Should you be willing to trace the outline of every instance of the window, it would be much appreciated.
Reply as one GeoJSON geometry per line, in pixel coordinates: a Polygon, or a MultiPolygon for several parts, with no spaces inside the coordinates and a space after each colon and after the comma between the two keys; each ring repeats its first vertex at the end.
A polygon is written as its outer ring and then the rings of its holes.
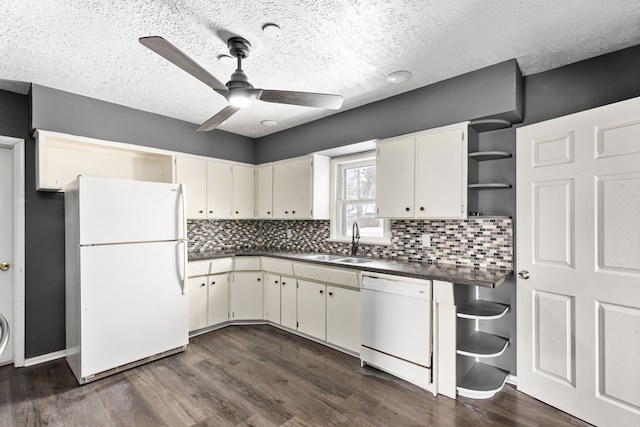
{"type": "Polygon", "coordinates": [[[361,243],[389,243],[388,221],[376,218],[376,175],[375,152],[332,159],[332,203],[331,226],[331,239],[351,241],[353,223],[357,222],[360,229],[361,243]]]}

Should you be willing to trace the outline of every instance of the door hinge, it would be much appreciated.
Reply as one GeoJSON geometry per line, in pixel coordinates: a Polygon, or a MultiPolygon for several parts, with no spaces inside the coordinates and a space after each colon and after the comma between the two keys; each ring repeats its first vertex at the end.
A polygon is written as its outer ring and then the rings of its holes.
{"type": "Polygon", "coordinates": [[[376,149],[376,154],[379,155],[380,155],[379,147],[377,148],[376,149]]]}
{"type": "Polygon", "coordinates": [[[299,322],[296,322],[296,328],[300,327],[299,326],[299,322]]]}
{"type": "Polygon", "coordinates": [[[465,207],[463,203],[461,206],[461,214],[464,214],[465,210],[465,207]]]}
{"type": "Polygon", "coordinates": [[[313,209],[310,210],[310,215],[313,216],[313,209]]]}
{"type": "Polygon", "coordinates": [[[464,141],[464,140],[465,135],[463,131],[461,135],[461,140],[464,141]]]}

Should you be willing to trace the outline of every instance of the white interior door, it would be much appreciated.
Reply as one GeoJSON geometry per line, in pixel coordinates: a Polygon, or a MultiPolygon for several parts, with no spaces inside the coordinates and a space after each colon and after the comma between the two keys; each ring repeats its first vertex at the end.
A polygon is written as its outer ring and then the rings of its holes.
{"type": "Polygon", "coordinates": [[[518,271],[527,271],[518,281],[518,389],[595,425],[640,426],[640,98],[625,101],[517,129],[517,231],[518,271]]]}
{"type": "MultiPolygon", "coordinates": [[[[13,265],[13,231],[14,227],[13,214],[14,210],[13,203],[13,161],[12,150],[0,147],[0,223],[2,227],[0,234],[0,263],[5,263],[0,271],[0,312],[7,320],[10,327],[14,325],[13,318],[13,289],[14,285],[12,263],[13,265]]],[[[3,355],[0,355],[0,366],[13,360],[13,338],[10,336],[7,346],[3,355]]]]}

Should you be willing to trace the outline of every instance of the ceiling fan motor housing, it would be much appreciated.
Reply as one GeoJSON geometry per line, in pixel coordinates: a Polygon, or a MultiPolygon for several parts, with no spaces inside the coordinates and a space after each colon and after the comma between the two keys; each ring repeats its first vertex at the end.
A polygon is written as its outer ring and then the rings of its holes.
{"type": "Polygon", "coordinates": [[[241,58],[243,59],[248,57],[249,52],[251,45],[248,40],[241,37],[232,37],[228,39],[227,44],[231,55],[236,58],[241,58]]]}

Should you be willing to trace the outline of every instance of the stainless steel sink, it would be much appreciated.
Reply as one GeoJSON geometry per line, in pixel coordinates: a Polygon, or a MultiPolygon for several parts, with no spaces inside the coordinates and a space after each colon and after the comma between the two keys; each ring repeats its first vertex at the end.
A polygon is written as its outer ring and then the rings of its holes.
{"type": "Polygon", "coordinates": [[[375,260],[361,258],[353,257],[345,257],[347,258],[336,259],[335,261],[340,263],[353,264],[361,264],[373,262],[375,260]]]}
{"type": "Polygon", "coordinates": [[[344,257],[340,255],[320,254],[317,254],[313,255],[309,255],[305,256],[306,259],[322,261],[335,261],[344,258],[344,257]]]}

